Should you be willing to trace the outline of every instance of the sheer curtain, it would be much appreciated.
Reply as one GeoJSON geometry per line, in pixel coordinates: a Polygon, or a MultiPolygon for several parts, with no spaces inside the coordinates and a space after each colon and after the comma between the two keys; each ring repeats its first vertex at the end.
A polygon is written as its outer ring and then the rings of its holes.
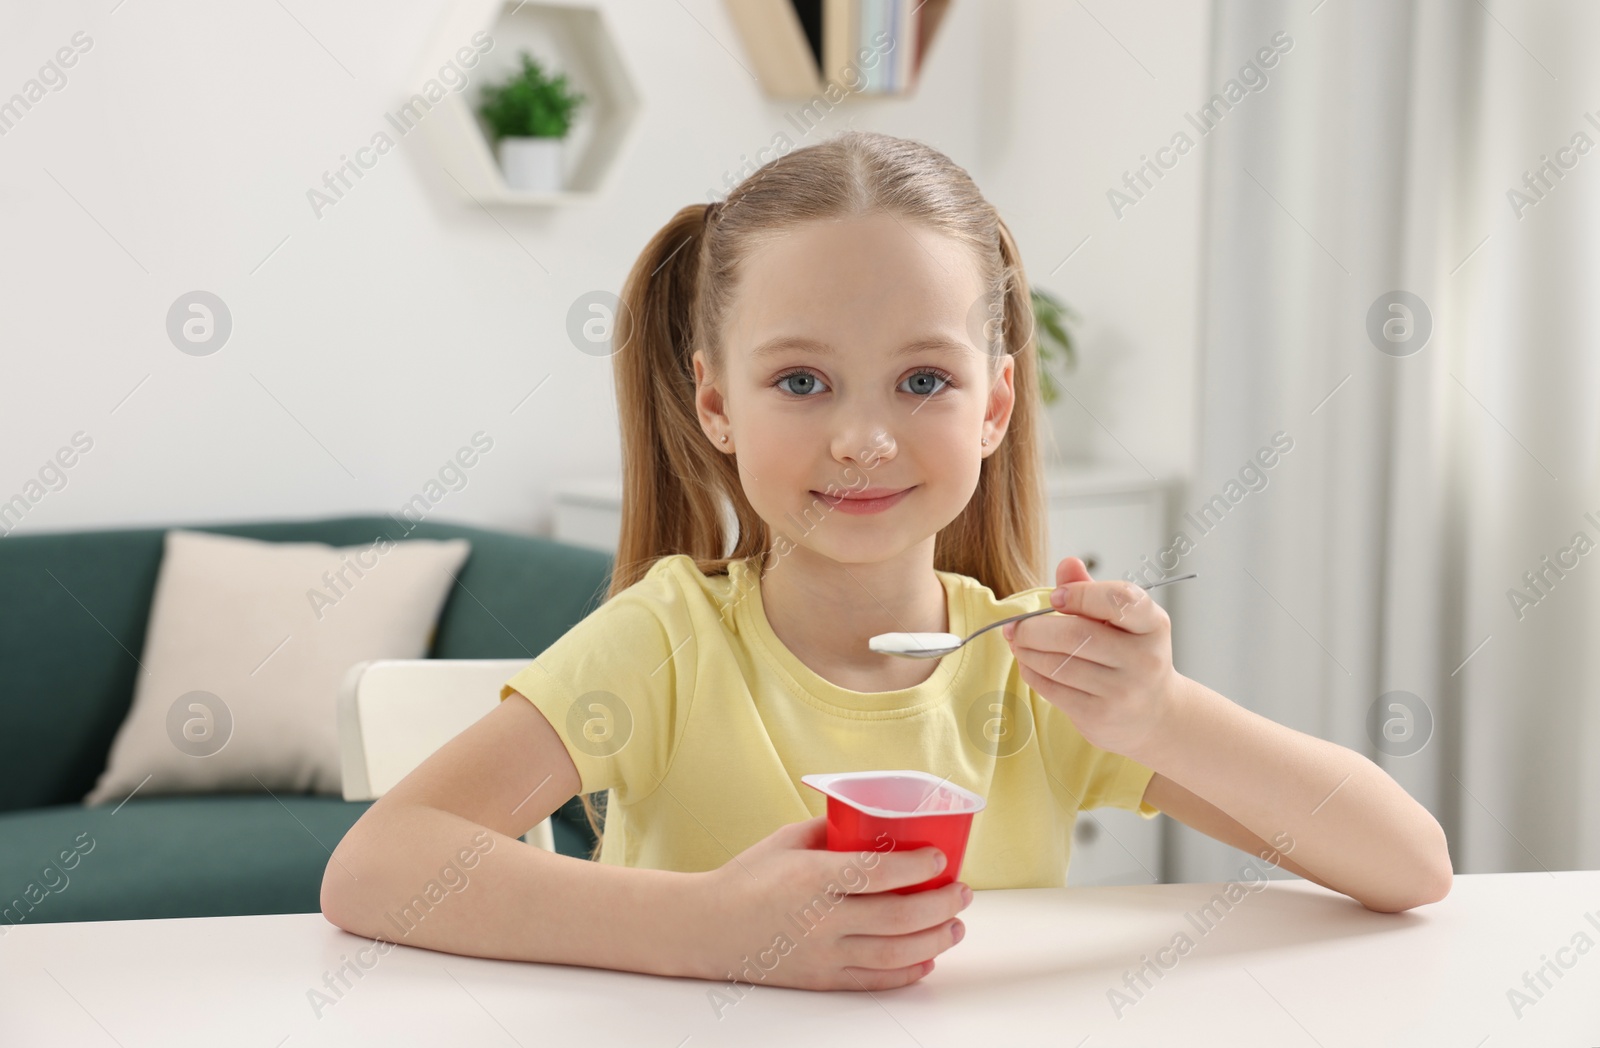
{"type": "MultiPolygon", "coordinates": [[[[1289,5],[1217,1],[1210,90],[1221,93],[1281,30],[1291,42],[1255,87],[1190,127],[1208,167],[1202,266],[1201,464],[1179,507],[1190,549],[1179,558],[1202,579],[1171,591],[1177,668],[1265,716],[1368,754],[1441,819],[1458,873],[1600,868],[1600,341],[1594,332],[1600,226],[1600,4],[1315,0],[1289,5]]],[[[1174,823],[1166,875],[1173,880],[1222,880],[1237,876],[1240,854],[1174,823]]]]}

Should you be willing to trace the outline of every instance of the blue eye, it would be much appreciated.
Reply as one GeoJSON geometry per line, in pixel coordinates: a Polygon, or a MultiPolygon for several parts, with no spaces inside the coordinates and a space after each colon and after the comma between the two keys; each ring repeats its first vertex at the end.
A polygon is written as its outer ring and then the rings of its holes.
{"type": "Polygon", "coordinates": [[[908,382],[923,378],[929,378],[940,381],[940,385],[936,388],[930,389],[924,388],[911,391],[927,395],[936,394],[952,384],[952,376],[942,371],[932,368],[924,368],[919,370],[907,378],[908,382]]]}
{"type": "Polygon", "coordinates": [[[810,380],[813,389],[820,384],[815,374],[802,368],[785,373],[777,378],[773,384],[794,395],[803,397],[809,395],[808,392],[799,392],[792,388],[782,386],[786,381],[796,378],[801,378],[810,380]]]}

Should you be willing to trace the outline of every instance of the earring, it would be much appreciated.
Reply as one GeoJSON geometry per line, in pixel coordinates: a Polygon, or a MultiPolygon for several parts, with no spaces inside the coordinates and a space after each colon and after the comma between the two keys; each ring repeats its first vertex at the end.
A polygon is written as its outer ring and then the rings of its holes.
{"type": "Polygon", "coordinates": [[[987,446],[989,442],[987,438],[982,438],[981,443],[983,446],[987,446]]]}
{"type": "Polygon", "coordinates": [[[721,442],[725,444],[728,439],[728,435],[724,434],[721,438],[721,442]]]}

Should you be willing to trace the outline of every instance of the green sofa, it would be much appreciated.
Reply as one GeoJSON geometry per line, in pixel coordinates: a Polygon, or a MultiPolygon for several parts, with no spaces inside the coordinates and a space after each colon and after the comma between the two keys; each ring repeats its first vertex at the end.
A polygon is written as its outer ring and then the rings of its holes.
{"type": "MultiPolygon", "coordinates": [[[[0,539],[0,935],[13,923],[318,912],[320,882],[332,849],[369,805],[328,796],[243,793],[146,797],[139,793],[118,805],[86,807],[81,802],[104,768],[113,739],[129,708],[163,547],[164,528],[11,535],[0,539]]],[[[604,601],[612,560],[610,555],[544,539],[442,523],[367,516],[182,528],[269,541],[314,541],[336,546],[365,545],[377,540],[468,538],[472,550],[442,609],[428,657],[445,659],[532,658],[604,601]]],[[[558,851],[585,858],[595,842],[575,797],[551,819],[558,851]]]]}

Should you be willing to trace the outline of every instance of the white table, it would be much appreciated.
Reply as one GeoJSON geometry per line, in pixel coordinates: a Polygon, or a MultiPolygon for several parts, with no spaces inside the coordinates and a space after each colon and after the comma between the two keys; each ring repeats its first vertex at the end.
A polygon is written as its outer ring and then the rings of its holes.
{"type": "Polygon", "coordinates": [[[496,1045],[869,1045],[873,1046],[1126,1045],[1422,1046],[1588,1046],[1600,1044],[1600,871],[1458,876],[1446,901],[1398,915],[1376,914],[1337,894],[1300,880],[1261,882],[1207,930],[1189,918],[1225,885],[1168,885],[980,892],[963,916],[969,933],[923,981],[898,991],[817,993],[759,986],[718,1016],[710,996],[721,984],[575,967],[501,962],[395,946],[317,1016],[308,994],[369,941],[334,928],[320,914],[17,926],[0,937],[0,1046],[105,1046],[496,1045]],[[1182,932],[1193,945],[1119,1016],[1107,995],[1142,958],[1170,948],[1182,932]],[[1547,959],[1572,962],[1541,998],[1516,1015],[1506,993],[1547,959]],[[1568,949],[1581,932],[1598,946],[1582,956],[1568,949]]]}

